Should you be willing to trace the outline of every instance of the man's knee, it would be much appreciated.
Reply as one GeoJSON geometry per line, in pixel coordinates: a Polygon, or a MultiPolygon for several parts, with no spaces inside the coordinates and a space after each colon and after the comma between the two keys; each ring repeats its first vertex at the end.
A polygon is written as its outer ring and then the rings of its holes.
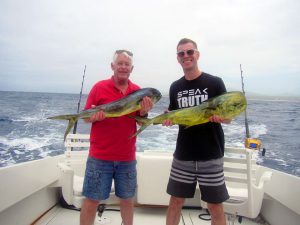
{"type": "Polygon", "coordinates": [[[170,206],[174,206],[181,207],[183,206],[185,200],[186,199],[182,198],[171,196],[170,201],[170,206]]]}
{"type": "Polygon", "coordinates": [[[100,201],[87,198],[85,198],[83,203],[83,207],[88,208],[93,208],[91,209],[96,208],[97,208],[100,203],[100,201]]]}
{"type": "Polygon", "coordinates": [[[208,209],[211,215],[219,215],[224,213],[223,209],[223,205],[222,203],[218,204],[214,204],[208,203],[210,204],[207,204],[208,209]]]}
{"type": "Polygon", "coordinates": [[[127,205],[133,205],[133,199],[131,198],[125,199],[121,199],[120,197],[120,204],[127,205]]]}

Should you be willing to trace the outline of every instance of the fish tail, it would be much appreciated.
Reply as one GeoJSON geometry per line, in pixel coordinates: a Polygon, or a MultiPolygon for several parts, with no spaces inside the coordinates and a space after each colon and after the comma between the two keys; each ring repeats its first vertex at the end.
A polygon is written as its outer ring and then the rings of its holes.
{"type": "Polygon", "coordinates": [[[127,116],[134,119],[140,124],[143,125],[146,123],[148,123],[146,122],[150,120],[150,119],[142,117],[136,116],[127,116]]]}
{"type": "Polygon", "coordinates": [[[67,120],[69,121],[64,136],[64,141],[65,141],[68,134],[78,120],[79,119],[79,115],[77,114],[71,114],[67,115],[63,115],[51,117],[50,117],[46,119],[61,120],[67,120]]]}
{"type": "Polygon", "coordinates": [[[134,116],[130,116],[130,117],[135,119],[140,125],[141,123],[141,126],[136,133],[129,137],[131,138],[137,136],[139,134],[150,125],[154,122],[153,121],[152,119],[149,119],[141,117],[134,116]]]}

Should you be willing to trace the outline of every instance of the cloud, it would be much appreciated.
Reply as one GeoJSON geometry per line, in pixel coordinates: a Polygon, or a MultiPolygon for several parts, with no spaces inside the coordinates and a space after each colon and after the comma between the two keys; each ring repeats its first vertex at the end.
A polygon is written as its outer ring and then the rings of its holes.
{"type": "Polygon", "coordinates": [[[126,48],[133,51],[135,67],[131,79],[142,86],[153,86],[167,92],[171,82],[182,76],[182,71],[176,60],[176,45],[181,37],[190,37],[197,42],[201,53],[200,68],[206,72],[221,76],[229,88],[240,88],[240,76],[239,65],[243,64],[247,89],[252,92],[271,94],[300,95],[299,82],[299,26],[300,19],[298,13],[300,4],[297,0],[287,2],[282,0],[266,1],[244,1],[230,0],[226,1],[170,0],[137,1],[139,0],[119,1],[114,0],[106,1],[73,1],[1,0],[0,5],[0,90],[44,91],[55,92],[79,92],[84,65],[87,65],[85,89],[86,93],[97,80],[104,79],[111,75],[110,64],[114,50],[126,48]]]}

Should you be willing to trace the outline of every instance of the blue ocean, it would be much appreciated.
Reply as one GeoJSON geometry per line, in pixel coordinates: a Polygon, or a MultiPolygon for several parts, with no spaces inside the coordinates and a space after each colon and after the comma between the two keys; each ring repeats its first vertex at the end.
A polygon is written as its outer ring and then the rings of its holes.
{"type": "MultiPolygon", "coordinates": [[[[47,117],[63,114],[76,113],[80,94],[39,93],[23,92],[12,92],[0,91],[0,167],[56,155],[64,154],[63,135],[66,128],[67,122],[48,120],[47,117]]],[[[251,137],[259,139],[266,150],[265,157],[258,153],[258,163],[262,165],[288,173],[293,175],[300,176],[300,101],[296,99],[283,100],[269,97],[268,99],[261,98],[249,98],[247,111],[250,134],[251,137]]],[[[138,136],[137,145],[137,151],[152,150],[163,150],[174,151],[178,128],[177,126],[167,127],[158,125],[149,127],[138,136]]],[[[243,146],[245,135],[245,126],[244,115],[240,115],[228,125],[223,125],[225,136],[227,146],[233,146],[238,147],[243,146]]],[[[168,97],[164,96],[155,106],[150,113],[148,117],[153,117],[163,112],[168,107],[168,97]]],[[[89,133],[90,126],[82,121],[78,123],[77,133],[89,133]]],[[[86,96],[84,95],[81,102],[81,110],[85,104],[86,96]]]]}

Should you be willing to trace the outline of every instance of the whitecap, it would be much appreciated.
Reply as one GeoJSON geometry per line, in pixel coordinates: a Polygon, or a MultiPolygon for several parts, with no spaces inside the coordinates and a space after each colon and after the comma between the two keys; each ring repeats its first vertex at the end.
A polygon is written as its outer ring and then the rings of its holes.
{"type": "Polygon", "coordinates": [[[10,149],[18,149],[19,152],[21,148],[22,149],[25,151],[30,151],[34,150],[39,149],[50,144],[48,141],[48,139],[38,138],[21,137],[14,139],[10,139],[2,137],[1,136],[0,141],[0,142],[8,147],[5,148],[10,149]]]}

